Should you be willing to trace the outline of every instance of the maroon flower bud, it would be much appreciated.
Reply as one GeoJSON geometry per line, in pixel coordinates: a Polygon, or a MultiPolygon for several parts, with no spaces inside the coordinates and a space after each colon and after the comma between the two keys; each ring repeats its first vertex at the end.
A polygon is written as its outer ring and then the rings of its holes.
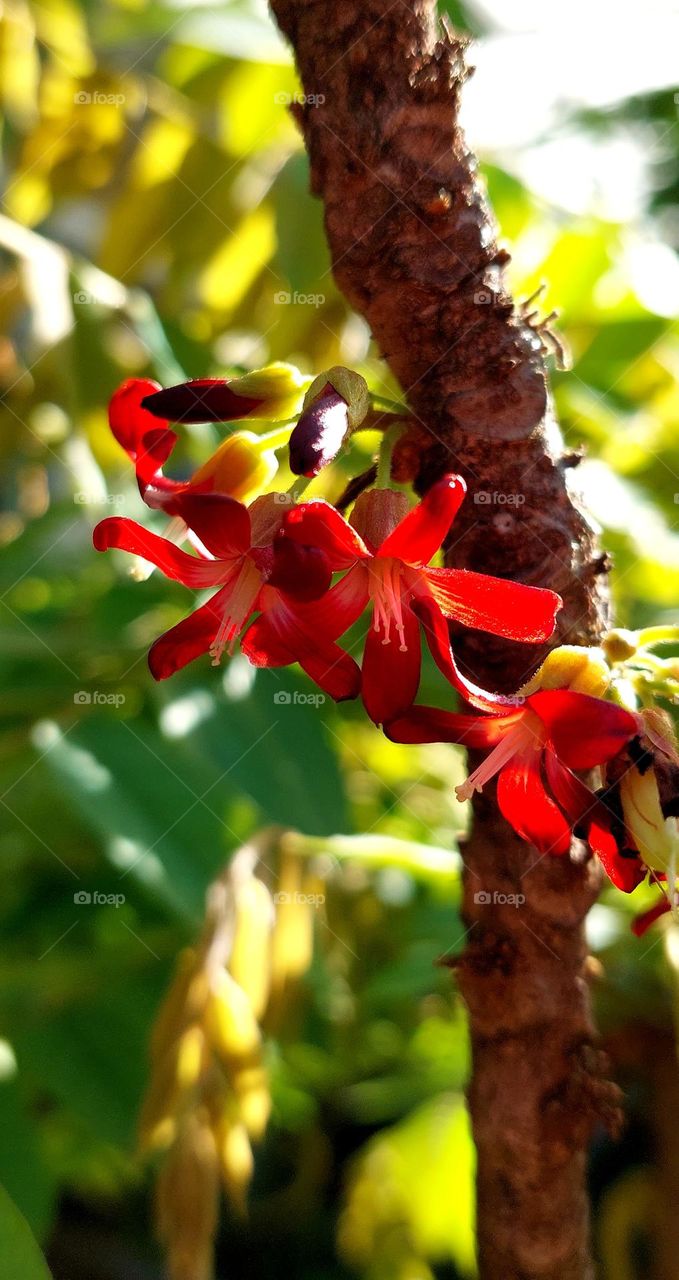
{"type": "Polygon", "coordinates": [[[291,435],[289,445],[289,459],[291,471],[295,474],[310,477],[317,475],[324,466],[334,460],[342,446],[349,429],[348,406],[343,397],[328,383],[320,394],[302,413],[291,435]]]}
{"type": "Polygon", "coordinates": [[[252,414],[263,401],[263,397],[256,398],[237,394],[225,379],[196,379],[154,392],[142,400],[142,407],[153,415],[178,423],[224,422],[244,418],[252,414]]]}

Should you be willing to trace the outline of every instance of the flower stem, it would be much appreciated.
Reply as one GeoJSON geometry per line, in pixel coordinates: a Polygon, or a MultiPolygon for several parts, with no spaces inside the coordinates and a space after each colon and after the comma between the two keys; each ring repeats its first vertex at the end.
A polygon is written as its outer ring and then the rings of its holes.
{"type": "Polygon", "coordinates": [[[397,422],[386,431],[381,442],[377,467],[376,488],[388,489],[392,487],[391,476],[391,469],[393,450],[404,429],[403,422],[397,422]]]}

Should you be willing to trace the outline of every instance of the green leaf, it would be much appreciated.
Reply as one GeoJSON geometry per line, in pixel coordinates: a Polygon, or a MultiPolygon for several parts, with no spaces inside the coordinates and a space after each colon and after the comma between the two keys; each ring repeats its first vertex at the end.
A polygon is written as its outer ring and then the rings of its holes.
{"type": "MultiPolygon", "coordinates": [[[[193,692],[192,698],[202,698],[206,714],[190,727],[192,747],[205,759],[206,770],[227,778],[256,804],[265,820],[322,836],[346,829],[348,824],[343,784],[336,756],[330,744],[336,742],[330,725],[334,713],[327,699],[290,669],[258,672],[247,692],[238,689],[227,673],[226,697],[211,698],[207,690],[193,692]]],[[[253,676],[244,664],[232,664],[231,671],[249,681],[253,676]]],[[[173,712],[167,707],[166,718],[173,712]]]]}
{"type": "Polygon", "coordinates": [[[207,776],[199,761],[186,744],[168,741],[148,726],[92,716],[65,735],[54,722],[43,722],[35,728],[34,743],[44,753],[44,766],[60,780],[85,823],[102,837],[105,851],[123,877],[129,872],[182,915],[202,919],[205,889],[224,861],[225,849],[238,843],[239,837],[222,817],[221,808],[227,788],[212,769],[207,776]]]}
{"type": "Polygon", "coordinates": [[[0,1186],[0,1251],[4,1274],[12,1280],[50,1280],[50,1272],[25,1220],[4,1189],[0,1186]]]}

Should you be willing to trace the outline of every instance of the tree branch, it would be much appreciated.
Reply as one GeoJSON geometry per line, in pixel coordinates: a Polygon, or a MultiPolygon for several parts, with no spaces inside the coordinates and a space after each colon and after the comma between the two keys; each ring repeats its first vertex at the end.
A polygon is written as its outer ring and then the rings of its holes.
{"type": "MultiPolygon", "coordinates": [[[[546,384],[542,334],[509,296],[502,273],[509,255],[497,246],[494,224],[458,121],[459,96],[468,72],[463,41],[438,26],[432,0],[274,0],[273,13],[294,46],[306,99],[293,107],[310,156],[312,191],[322,197],[335,278],[348,299],[366,319],[383,354],[404,390],[418,426],[396,453],[401,475],[409,474],[422,491],[445,471],[461,471],[470,488],[447,552],[447,562],[552,588],[564,597],[559,641],[595,643],[606,616],[605,563],[591,528],[569,492],[568,474],[574,458],[564,458],[546,384]]],[[[465,855],[464,913],[469,939],[456,971],[470,1016],[474,1063],[469,1100],[478,1153],[479,1257],[484,1280],[582,1280],[589,1275],[585,1178],[586,1148],[593,1126],[616,1110],[617,1092],[606,1083],[595,1043],[586,984],[583,921],[598,889],[598,872],[579,846],[569,859],[540,858],[509,832],[488,789],[476,807],[475,827],[465,855]],[[526,898],[519,907],[505,902],[511,893],[526,898]]],[[[474,678],[492,689],[516,690],[543,657],[532,648],[469,632],[458,637],[457,650],[474,678]]]]}

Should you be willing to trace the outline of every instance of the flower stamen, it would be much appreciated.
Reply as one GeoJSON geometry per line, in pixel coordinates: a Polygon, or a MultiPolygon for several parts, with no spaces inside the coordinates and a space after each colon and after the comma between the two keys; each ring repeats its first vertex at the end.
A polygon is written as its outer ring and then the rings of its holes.
{"type": "Polygon", "coordinates": [[[262,585],[262,576],[251,558],[246,555],[227,595],[222,620],[209,650],[213,666],[218,666],[225,650],[232,655],[236,642],[253,608],[256,599],[262,585]]]}
{"type": "Polygon", "coordinates": [[[483,788],[515,755],[528,751],[540,752],[544,746],[545,732],[537,716],[528,713],[523,715],[518,723],[505,734],[489,754],[464,782],[454,789],[459,802],[470,799],[476,791],[481,792],[483,788]]]}
{"type": "Polygon", "coordinates": [[[374,632],[383,632],[382,645],[391,643],[391,627],[392,621],[399,636],[401,652],[407,652],[407,645],[405,639],[405,628],[403,615],[402,566],[399,561],[389,558],[383,559],[375,558],[370,565],[369,587],[374,606],[374,632]]]}

